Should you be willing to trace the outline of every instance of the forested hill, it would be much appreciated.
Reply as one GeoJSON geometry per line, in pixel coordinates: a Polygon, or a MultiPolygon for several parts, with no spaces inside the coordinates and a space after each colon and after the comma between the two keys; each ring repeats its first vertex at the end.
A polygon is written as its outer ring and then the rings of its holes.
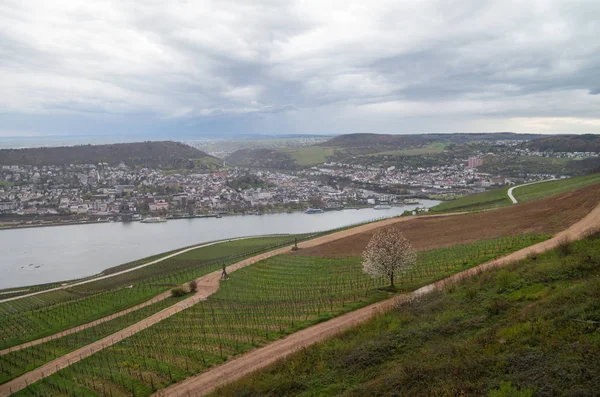
{"type": "Polygon", "coordinates": [[[130,166],[158,167],[167,169],[186,168],[209,168],[221,162],[221,161],[201,151],[181,143],[169,141],[145,142],[93,145],[15,149],[0,149],[0,165],[51,165],[108,163],[110,165],[117,165],[122,162],[130,166]]]}
{"type": "Polygon", "coordinates": [[[526,147],[533,150],[543,151],[566,152],[600,152],[600,135],[596,134],[585,134],[581,135],[571,135],[553,136],[535,140],[527,143],[526,147]]]}

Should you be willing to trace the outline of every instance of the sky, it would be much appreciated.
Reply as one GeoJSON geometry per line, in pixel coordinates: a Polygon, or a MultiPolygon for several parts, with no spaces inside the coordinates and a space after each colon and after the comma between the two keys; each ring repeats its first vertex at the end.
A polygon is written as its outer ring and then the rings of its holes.
{"type": "Polygon", "coordinates": [[[156,1],[4,0],[0,2],[0,136],[22,137],[44,135],[107,135],[182,136],[252,134],[297,134],[479,132],[600,133],[600,0],[581,1],[385,0],[355,2],[346,0],[156,1]]]}

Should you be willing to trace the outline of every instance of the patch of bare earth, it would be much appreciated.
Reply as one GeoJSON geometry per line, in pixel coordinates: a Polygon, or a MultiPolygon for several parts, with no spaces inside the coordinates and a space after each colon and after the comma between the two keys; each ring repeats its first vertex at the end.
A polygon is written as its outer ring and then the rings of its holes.
{"type": "MultiPolygon", "coordinates": [[[[477,213],[450,216],[411,218],[391,226],[401,229],[417,250],[426,250],[517,234],[534,232],[554,234],[567,228],[581,219],[600,203],[600,183],[574,191],[531,202],[514,205],[501,209],[477,213]]],[[[374,233],[375,229],[324,244],[291,253],[293,255],[328,257],[355,257],[360,256],[374,233]]]]}

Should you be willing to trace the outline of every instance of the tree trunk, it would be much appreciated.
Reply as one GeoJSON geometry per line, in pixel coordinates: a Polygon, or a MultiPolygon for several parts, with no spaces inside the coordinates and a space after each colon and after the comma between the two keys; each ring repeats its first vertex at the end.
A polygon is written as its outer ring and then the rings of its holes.
{"type": "Polygon", "coordinates": [[[394,275],[392,272],[390,276],[391,287],[393,288],[394,286],[394,275]]]}

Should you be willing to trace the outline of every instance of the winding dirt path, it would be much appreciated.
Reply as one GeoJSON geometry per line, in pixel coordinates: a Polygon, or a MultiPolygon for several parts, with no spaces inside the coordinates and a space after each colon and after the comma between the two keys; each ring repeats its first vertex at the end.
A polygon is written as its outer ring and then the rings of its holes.
{"type": "MultiPolygon", "coordinates": [[[[47,363],[10,381],[0,385],[0,397],[7,396],[76,362],[139,332],[203,300],[218,290],[221,273],[220,269],[197,279],[198,290],[194,295],[160,311],[135,324],[47,363]]],[[[378,228],[414,219],[420,217],[402,217],[388,219],[333,233],[297,244],[301,248],[308,248],[327,243],[378,228]]],[[[273,256],[290,252],[291,245],[258,255],[241,261],[227,267],[227,272],[229,273],[273,256]]],[[[453,214],[429,215],[424,217],[456,216],[461,213],[453,214]]],[[[166,292],[154,298],[159,298],[163,295],[169,296],[170,292],[166,292]]],[[[39,340],[27,343],[34,344],[44,343],[39,340]]],[[[146,305],[150,304],[148,300],[140,305],[146,305]]]]}
{"type": "Polygon", "coordinates": [[[584,236],[586,232],[600,227],[600,204],[585,217],[564,231],[550,239],[477,266],[421,288],[411,293],[401,295],[379,302],[305,329],[279,340],[235,358],[205,372],[173,385],[158,392],[153,395],[158,397],[169,396],[196,396],[208,394],[220,386],[241,378],[255,371],[263,368],[301,349],[335,335],[367,320],[398,305],[433,291],[441,289],[448,285],[491,269],[498,268],[523,259],[532,253],[540,253],[557,247],[563,239],[577,240],[584,236]]]}

